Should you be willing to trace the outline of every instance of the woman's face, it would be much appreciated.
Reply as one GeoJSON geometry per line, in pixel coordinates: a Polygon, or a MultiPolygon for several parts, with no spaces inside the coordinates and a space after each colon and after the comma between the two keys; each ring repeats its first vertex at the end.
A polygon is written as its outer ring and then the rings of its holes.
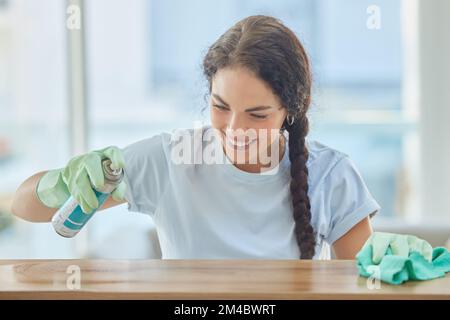
{"type": "Polygon", "coordinates": [[[233,67],[218,70],[212,80],[210,100],[211,120],[212,125],[220,135],[225,152],[232,162],[238,163],[238,159],[242,160],[244,155],[246,163],[255,163],[256,151],[269,151],[272,144],[277,141],[276,146],[279,146],[280,129],[287,114],[279,99],[266,83],[249,70],[243,67],[233,67]]]}

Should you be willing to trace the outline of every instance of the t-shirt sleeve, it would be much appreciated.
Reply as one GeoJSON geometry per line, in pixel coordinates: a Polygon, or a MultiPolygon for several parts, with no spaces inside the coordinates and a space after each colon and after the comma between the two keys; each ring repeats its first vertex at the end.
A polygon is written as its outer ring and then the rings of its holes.
{"type": "Polygon", "coordinates": [[[365,217],[375,215],[381,208],[369,191],[361,175],[352,160],[347,155],[340,159],[326,177],[323,186],[325,216],[327,220],[327,230],[324,239],[331,245],[365,217]]]}
{"type": "Polygon", "coordinates": [[[125,161],[124,174],[124,180],[127,186],[125,197],[128,203],[128,210],[134,212],[139,212],[148,214],[153,216],[157,208],[159,202],[168,184],[168,167],[167,158],[164,151],[162,135],[156,135],[149,138],[131,144],[122,149],[125,161]]]}

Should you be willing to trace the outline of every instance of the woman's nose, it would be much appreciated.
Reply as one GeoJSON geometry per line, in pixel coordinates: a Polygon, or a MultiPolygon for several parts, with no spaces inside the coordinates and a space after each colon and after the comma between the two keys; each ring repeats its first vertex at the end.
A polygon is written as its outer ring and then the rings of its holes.
{"type": "Polygon", "coordinates": [[[245,121],[242,117],[235,114],[233,114],[230,119],[227,125],[227,131],[230,131],[230,133],[235,135],[240,131],[244,131],[247,129],[245,121]]]}
{"type": "Polygon", "coordinates": [[[255,138],[249,131],[248,125],[245,120],[238,116],[233,115],[230,119],[226,129],[226,134],[228,138],[236,142],[241,143],[247,142],[255,138]]]}

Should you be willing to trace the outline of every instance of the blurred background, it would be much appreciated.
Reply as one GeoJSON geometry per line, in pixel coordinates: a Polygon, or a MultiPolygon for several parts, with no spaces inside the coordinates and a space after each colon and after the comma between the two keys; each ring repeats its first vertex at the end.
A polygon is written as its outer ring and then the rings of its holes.
{"type": "Polygon", "coordinates": [[[371,192],[382,208],[373,221],[375,230],[415,234],[435,245],[445,245],[450,237],[450,210],[447,200],[450,195],[450,86],[450,19],[450,0],[291,0],[273,1],[251,0],[160,0],[101,0],[81,1],[45,0],[0,0],[0,258],[152,258],[160,255],[156,233],[151,218],[145,215],[128,212],[125,205],[99,212],[75,239],[65,239],[57,235],[50,224],[29,223],[12,216],[9,209],[13,193],[23,181],[36,172],[64,166],[73,155],[110,145],[124,146],[162,131],[183,127],[193,127],[195,121],[209,123],[208,109],[204,110],[207,87],[201,71],[201,61],[209,45],[238,20],[248,15],[265,14],[277,17],[295,31],[309,53],[314,72],[314,95],[310,113],[311,123],[310,137],[348,154],[355,162],[371,192]]]}

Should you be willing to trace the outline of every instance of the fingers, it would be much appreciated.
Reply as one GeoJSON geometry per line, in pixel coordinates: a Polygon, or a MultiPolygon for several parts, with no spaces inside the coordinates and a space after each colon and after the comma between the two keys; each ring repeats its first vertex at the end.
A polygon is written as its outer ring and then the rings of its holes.
{"type": "Polygon", "coordinates": [[[393,237],[393,235],[389,233],[383,233],[379,232],[381,233],[374,233],[374,237],[372,242],[373,248],[373,254],[372,259],[375,264],[379,264],[384,256],[385,256],[387,250],[393,237]]]}
{"type": "Polygon", "coordinates": [[[112,146],[103,150],[103,155],[111,160],[111,167],[114,171],[114,169],[124,168],[125,164],[124,156],[123,155],[121,149],[118,148],[114,146],[112,146]]]}
{"type": "Polygon", "coordinates": [[[122,181],[111,194],[111,196],[114,200],[119,202],[125,200],[126,186],[125,182],[123,181],[122,181]]]}
{"type": "Polygon", "coordinates": [[[433,249],[431,245],[426,241],[415,236],[409,236],[408,239],[409,248],[409,252],[417,252],[423,256],[427,261],[431,262],[432,260],[432,255],[433,249]]]}
{"type": "Polygon", "coordinates": [[[408,257],[409,255],[409,250],[408,237],[404,235],[396,235],[391,243],[391,247],[393,255],[396,255],[404,257],[408,257]]]}
{"type": "Polygon", "coordinates": [[[423,240],[422,245],[422,254],[425,259],[429,262],[433,261],[432,260],[433,253],[433,249],[431,245],[426,241],[423,240]]]}
{"type": "Polygon", "coordinates": [[[99,204],[98,205],[98,200],[94,191],[91,186],[89,178],[87,172],[84,170],[82,170],[77,178],[77,188],[81,197],[80,202],[82,203],[79,203],[82,208],[83,212],[89,213],[93,210],[98,208],[99,204]]]}
{"type": "Polygon", "coordinates": [[[77,196],[79,197],[75,197],[75,198],[77,201],[83,212],[83,213],[88,214],[94,213],[93,212],[94,209],[90,207],[81,195],[81,194],[77,196]]]}
{"type": "Polygon", "coordinates": [[[94,153],[87,155],[84,161],[84,168],[85,168],[88,175],[90,181],[95,188],[102,188],[105,182],[104,179],[104,175],[101,163],[101,158],[98,154],[94,153]]]}
{"type": "Polygon", "coordinates": [[[418,237],[410,235],[407,240],[408,240],[409,250],[410,252],[414,252],[413,251],[421,253],[422,249],[422,243],[421,241],[418,237]]]}
{"type": "Polygon", "coordinates": [[[71,196],[74,198],[81,208],[84,213],[90,213],[92,210],[88,204],[83,197],[83,196],[79,190],[78,188],[69,188],[71,196]]]}

